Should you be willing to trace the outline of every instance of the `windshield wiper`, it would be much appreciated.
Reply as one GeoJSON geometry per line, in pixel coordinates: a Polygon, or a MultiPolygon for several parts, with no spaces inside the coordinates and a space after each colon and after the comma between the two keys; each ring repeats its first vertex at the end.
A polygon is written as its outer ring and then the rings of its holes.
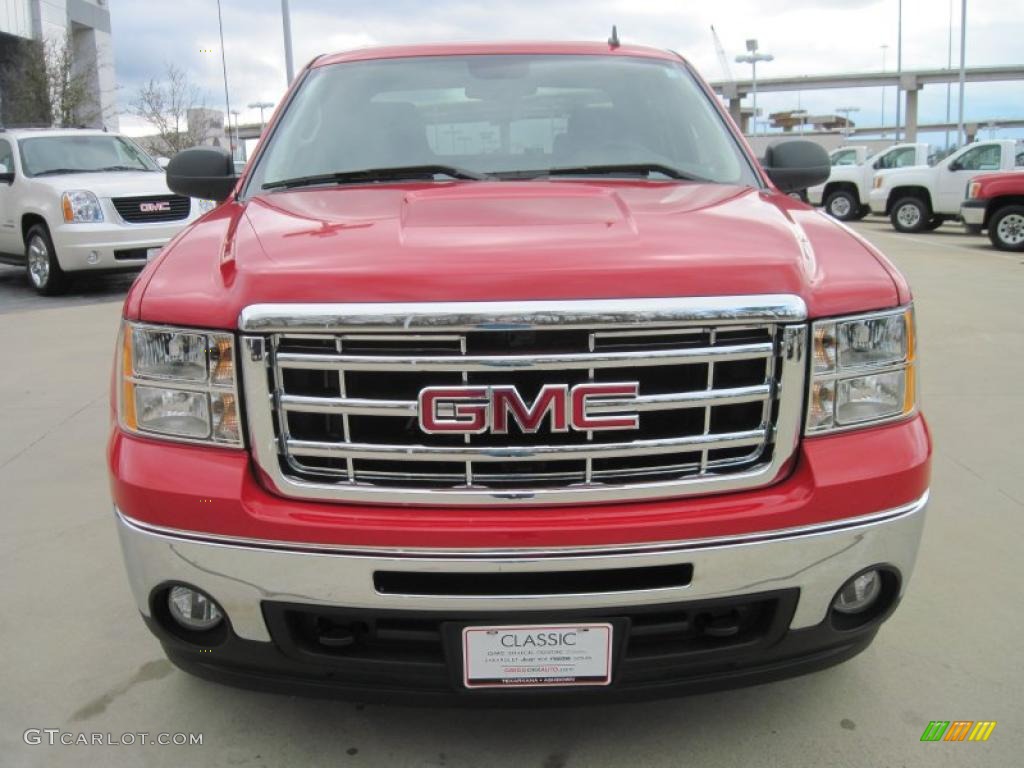
{"type": "Polygon", "coordinates": [[[706,182],[711,180],[695,174],[688,173],[664,164],[643,162],[645,163],[599,164],[533,170],[501,172],[494,174],[500,177],[507,178],[524,178],[529,179],[536,178],[562,176],[594,176],[609,175],[640,176],[649,177],[653,174],[659,174],[671,179],[706,182]]]}
{"type": "Polygon", "coordinates": [[[486,180],[492,178],[488,175],[452,166],[444,165],[425,164],[412,166],[379,168],[321,174],[267,182],[262,185],[262,189],[291,188],[335,183],[337,184],[416,179],[441,175],[455,179],[476,180],[486,180]]]}
{"type": "Polygon", "coordinates": [[[38,172],[32,175],[35,177],[60,174],[81,173],[97,172],[91,169],[59,168],[54,168],[38,172]]]}
{"type": "Polygon", "coordinates": [[[152,172],[152,170],[143,167],[120,165],[112,165],[96,169],[97,172],[131,171],[135,171],[152,172]]]}

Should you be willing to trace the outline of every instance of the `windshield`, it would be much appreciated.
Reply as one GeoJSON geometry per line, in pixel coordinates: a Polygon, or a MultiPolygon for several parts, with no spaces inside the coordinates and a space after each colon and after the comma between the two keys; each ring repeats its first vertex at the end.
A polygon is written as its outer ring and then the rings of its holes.
{"type": "Polygon", "coordinates": [[[577,55],[472,55],[375,60],[332,65],[311,70],[299,89],[255,167],[249,189],[286,186],[283,182],[376,169],[414,168],[431,178],[435,169],[446,178],[473,178],[480,175],[501,178],[526,178],[556,169],[585,169],[595,175],[635,175],[701,179],[724,183],[757,184],[752,169],[708,96],[681,62],[642,58],[577,55]]]}
{"type": "Polygon", "coordinates": [[[26,176],[53,175],[71,173],[113,171],[160,171],[159,167],[140,147],[122,136],[86,134],[81,135],[48,136],[23,139],[19,142],[23,170],[26,176]]]}

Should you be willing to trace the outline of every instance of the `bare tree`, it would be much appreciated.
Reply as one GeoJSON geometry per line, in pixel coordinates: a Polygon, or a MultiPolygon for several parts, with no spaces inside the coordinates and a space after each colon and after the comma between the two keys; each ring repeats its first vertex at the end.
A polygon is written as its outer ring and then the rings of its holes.
{"type": "Polygon", "coordinates": [[[30,43],[22,47],[15,61],[6,67],[2,77],[6,85],[4,112],[8,122],[62,126],[66,127],[91,124],[101,117],[94,94],[89,62],[75,61],[73,44],[70,34],[65,38],[48,40],[42,43],[30,43]]]}
{"type": "Polygon", "coordinates": [[[162,80],[152,79],[138,91],[128,111],[153,126],[157,134],[150,142],[155,151],[170,155],[187,148],[204,143],[215,131],[216,126],[205,109],[199,88],[190,81],[186,72],[172,63],[167,62],[162,80]]]}

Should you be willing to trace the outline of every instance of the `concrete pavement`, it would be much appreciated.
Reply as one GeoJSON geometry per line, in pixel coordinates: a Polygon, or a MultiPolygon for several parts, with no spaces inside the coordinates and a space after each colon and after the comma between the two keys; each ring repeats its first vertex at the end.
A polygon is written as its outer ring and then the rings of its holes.
{"type": "Polygon", "coordinates": [[[844,665],[814,675],[743,690],[644,704],[547,711],[424,710],[308,700],[236,690],[193,679],[171,667],[135,612],[120,559],[107,489],[103,452],[108,419],[107,384],[123,288],[82,302],[50,303],[10,284],[0,296],[0,337],[4,354],[0,391],[0,766],[199,766],[203,765],[528,766],[563,768],[578,766],[1007,766],[1019,764],[1024,741],[1021,597],[1024,563],[1018,552],[1024,529],[1024,393],[1024,335],[1019,304],[1024,293],[1024,256],[1003,254],[948,224],[932,235],[904,236],[893,233],[887,222],[869,221],[855,227],[881,246],[907,274],[915,290],[922,360],[922,399],[936,442],[932,499],[921,556],[906,599],[867,652],[844,665]],[[54,727],[71,733],[202,732],[203,746],[57,746],[24,744],[23,732],[54,727]],[[988,743],[923,744],[918,740],[929,720],[995,720],[999,723],[988,743]]]}

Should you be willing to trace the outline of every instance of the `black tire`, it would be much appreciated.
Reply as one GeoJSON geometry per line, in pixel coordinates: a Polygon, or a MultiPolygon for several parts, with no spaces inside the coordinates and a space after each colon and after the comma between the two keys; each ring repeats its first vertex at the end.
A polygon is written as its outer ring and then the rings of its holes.
{"type": "Polygon", "coordinates": [[[988,232],[991,242],[997,249],[1014,252],[1024,252],[1024,205],[1006,205],[996,210],[991,216],[988,226],[988,232]]]}
{"type": "Polygon", "coordinates": [[[829,193],[824,202],[825,211],[833,217],[841,221],[851,221],[856,219],[861,208],[860,202],[855,193],[845,189],[840,189],[829,193]]]}
{"type": "Polygon", "coordinates": [[[983,228],[981,225],[976,225],[964,224],[964,229],[966,234],[973,235],[978,235],[982,234],[983,228]]]}
{"type": "Polygon", "coordinates": [[[931,210],[927,203],[918,197],[907,197],[896,201],[892,207],[890,214],[890,220],[894,229],[899,232],[906,233],[917,233],[925,230],[932,218],[931,210]]]}
{"type": "Polygon", "coordinates": [[[44,224],[35,224],[28,230],[25,240],[26,271],[30,283],[39,295],[50,296],[60,294],[65,290],[67,279],[57,260],[54,246],[47,228],[44,224]]]}
{"type": "Polygon", "coordinates": [[[870,206],[862,205],[855,216],[855,220],[861,220],[868,216],[871,212],[870,206]]]}

